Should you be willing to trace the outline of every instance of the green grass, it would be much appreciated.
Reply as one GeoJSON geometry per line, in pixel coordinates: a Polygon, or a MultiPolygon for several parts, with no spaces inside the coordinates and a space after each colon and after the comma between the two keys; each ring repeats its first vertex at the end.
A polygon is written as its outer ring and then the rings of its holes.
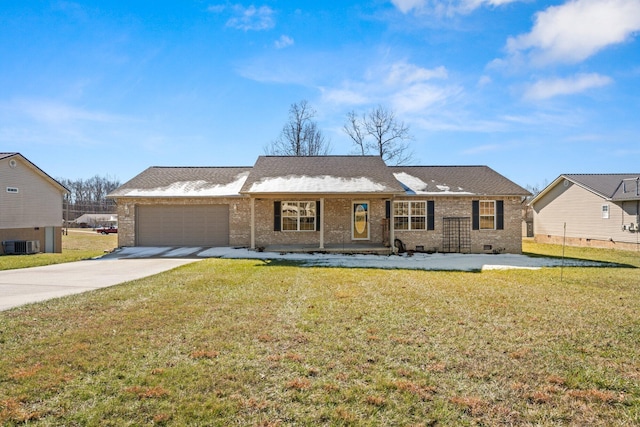
{"type": "Polygon", "coordinates": [[[113,234],[107,235],[101,235],[89,229],[69,229],[69,235],[62,235],[62,253],[45,253],[29,255],[0,255],[0,270],[5,270],[31,267],[63,263],[93,258],[102,255],[107,251],[113,250],[117,245],[117,235],[113,234]]]}
{"type": "MultiPolygon", "coordinates": [[[[93,292],[36,304],[0,313],[0,425],[221,425],[638,425],[640,418],[640,268],[565,268],[561,283],[559,269],[495,271],[468,273],[334,268],[305,268],[254,261],[208,259],[156,276],[93,292]]],[[[609,261],[632,264],[624,254],[608,253],[609,261]]],[[[586,251],[590,259],[598,259],[600,252],[586,251]]]]}

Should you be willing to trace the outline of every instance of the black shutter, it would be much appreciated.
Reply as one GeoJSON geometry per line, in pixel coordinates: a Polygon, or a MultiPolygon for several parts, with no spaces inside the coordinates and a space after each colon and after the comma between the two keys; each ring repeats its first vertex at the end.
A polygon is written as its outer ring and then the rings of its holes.
{"type": "Polygon", "coordinates": [[[475,230],[479,230],[480,226],[479,209],[479,201],[477,200],[473,200],[472,203],[472,229],[475,230]]]}
{"type": "Polygon", "coordinates": [[[499,230],[503,230],[504,228],[504,202],[501,200],[497,201],[496,202],[496,229],[499,230]]]}
{"type": "Polygon", "coordinates": [[[391,202],[392,201],[389,200],[385,201],[385,217],[386,219],[390,219],[391,215],[391,202]]]}
{"type": "Polygon", "coordinates": [[[274,231],[281,231],[281,202],[279,201],[275,201],[274,204],[274,231]]]}
{"type": "Polygon", "coordinates": [[[435,228],[434,207],[434,201],[427,201],[427,230],[434,230],[435,228]]]}
{"type": "Polygon", "coordinates": [[[320,217],[321,211],[321,204],[319,200],[317,201],[316,202],[316,231],[320,231],[321,229],[320,223],[321,219],[321,215],[320,217]]]}

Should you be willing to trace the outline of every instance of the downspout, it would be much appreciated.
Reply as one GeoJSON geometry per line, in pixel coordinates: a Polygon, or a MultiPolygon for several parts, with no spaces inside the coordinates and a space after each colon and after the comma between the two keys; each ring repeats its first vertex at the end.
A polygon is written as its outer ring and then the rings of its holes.
{"type": "Polygon", "coordinates": [[[255,251],[255,199],[254,197],[250,197],[250,214],[251,218],[250,227],[250,249],[255,251]]]}

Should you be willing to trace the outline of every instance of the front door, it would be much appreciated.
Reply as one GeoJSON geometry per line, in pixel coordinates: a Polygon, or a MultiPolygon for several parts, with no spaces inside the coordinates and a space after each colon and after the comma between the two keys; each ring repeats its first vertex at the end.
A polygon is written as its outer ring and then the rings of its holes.
{"type": "Polygon", "coordinates": [[[352,203],[352,236],[353,240],[369,240],[370,236],[369,215],[369,202],[365,201],[360,201],[352,203]]]}

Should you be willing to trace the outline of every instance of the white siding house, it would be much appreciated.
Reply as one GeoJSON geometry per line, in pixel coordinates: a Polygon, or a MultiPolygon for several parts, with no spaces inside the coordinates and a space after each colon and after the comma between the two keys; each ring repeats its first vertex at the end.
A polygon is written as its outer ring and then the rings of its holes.
{"type": "Polygon", "coordinates": [[[561,243],[564,239],[567,244],[577,246],[588,246],[625,249],[637,249],[640,238],[640,173],[636,174],[566,174],[559,177],[531,201],[534,217],[534,235],[537,242],[561,243]]]}
{"type": "MultiPolygon", "coordinates": [[[[38,241],[40,252],[62,252],[61,242],[62,215],[63,195],[69,192],[66,188],[20,154],[16,153],[0,153],[0,242],[19,241],[38,241]]],[[[0,254],[4,253],[3,244],[0,248],[0,254]]]]}

